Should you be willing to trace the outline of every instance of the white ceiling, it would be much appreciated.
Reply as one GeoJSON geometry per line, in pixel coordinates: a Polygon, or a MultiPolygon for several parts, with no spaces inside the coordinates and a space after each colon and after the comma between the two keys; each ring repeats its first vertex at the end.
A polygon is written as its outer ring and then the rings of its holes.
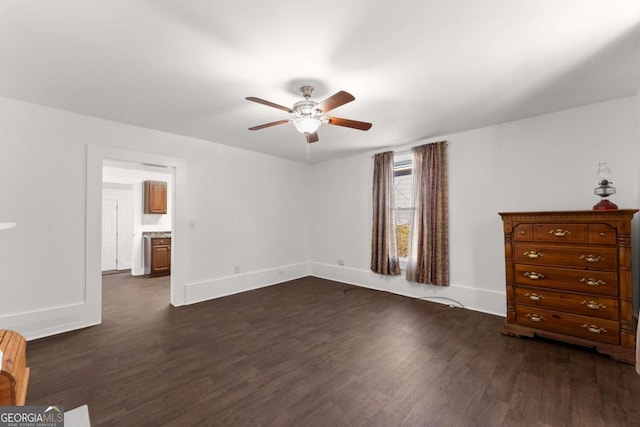
{"type": "Polygon", "coordinates": [[[374,123],[369,132],[323,124],[319,131],[320,141],[311,146],[312,163],[367,150],[371,150],[634,94],[640,87],[640,0],[325,0],[321,1],[235,0],[0,0],[0,95],[111,120],[184,135],[304,162],[306,143],[290,124],[249,132],[248,127],[288,117],[285,112],[243,99],[254,95],[289,107],[300,98],[296,88],[309,81],[317,86],[314,98],[319,101],[342,89],[352,93],[357,100],[331,111],[331,115],[374,123]]]}

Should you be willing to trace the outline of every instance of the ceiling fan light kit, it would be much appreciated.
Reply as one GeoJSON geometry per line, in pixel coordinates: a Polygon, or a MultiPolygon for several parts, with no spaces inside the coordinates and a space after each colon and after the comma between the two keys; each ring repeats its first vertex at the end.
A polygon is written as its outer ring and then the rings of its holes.
{"type": "Polygon", "coordinates": [[[247,100],[265,105],[288,112],[292,117],[288,119],[271,122],[249,128],[249,130],[258,130],[277,125],[288,123],[293,123],[297,130],[304,135],[308,143],[317,142],[318,138],[317,131],[321,124],[326,123],[332,125],[347,127],[365,131],[371,128],[372,124],[370,123],[353,120],[327,116],[326,113],[356,99],[352,95],[344,91],[340,91],[319,103],[310,99],[314,87],[306,85],[299,88],[305,100],[298,101],[290,108],[256,97],[246,97],[247,100]]]}
{"type": "Polygon", "coordinates": [[[320,119],[312,117],[300,117],[293,119],[293,123],[296,128],[300,133],[304,134],[308,134],[316,132],[319,127],[322,123],[320,119]]]}

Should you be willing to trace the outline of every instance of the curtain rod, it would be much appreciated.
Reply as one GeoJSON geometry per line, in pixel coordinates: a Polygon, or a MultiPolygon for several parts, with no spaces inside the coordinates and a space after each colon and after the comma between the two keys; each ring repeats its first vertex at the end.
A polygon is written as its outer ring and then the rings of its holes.
{"type": "MultiPolygon", "coordinates": [[[[394,155],[403,155],[412,153],[412,151],[411,149],[407,149],[400,151],[395,151],[390,148],[391,149],[384,150],[379,152],[381,153],[382,152],[389,151],[393,151],[394,155]]],[[[445,141],[445,144],[448,146],[452,144],[451,142],[447,141],[445,141]]],[[[380,153],[376,153],[372,155],[371,158],[375,157],[375,154],[379,154],[380,153]]],[[[419,141],[415,141],[413,142],[417,142],[419,141]]],[[[402,144],[405,145],[407,144],[402,144]]]]}

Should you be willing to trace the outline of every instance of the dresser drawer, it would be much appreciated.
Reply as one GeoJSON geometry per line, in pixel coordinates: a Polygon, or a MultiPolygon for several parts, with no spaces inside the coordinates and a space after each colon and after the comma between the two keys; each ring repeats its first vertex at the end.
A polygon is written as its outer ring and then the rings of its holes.
{"type": "Polygon", "coordinates": [[[535,241],[548,242],[579,243],[587,243],[588,230],[588,224],[564,224],[534,224],[533,228],[534,238],[535,241]]]}
{"type": "Polygon", "coordinates": [[[614,247],[595,247],[564,245],[540,245],[529,243],[515,243],[515,248],[514,259],[516,263],[525,263],[535,265],[552,265],[583,269],[606,270],[613,270],[617,269],[617,249],[614,247]]]}
{"type": "Polygon", "coordinates": [[[516,323],[523,326],[545,330],[553,332],[607,343],[615,345],[619,345],[619,326],[618,322],[574,314],[522,305],[518,305],[516,312],[516,323]]]}
{"type": "Polygon", "coordinates": [[[514,240],[519,241],[533,241],[533,224],[527,223],[519,224],[513,228],[513,236],[514,240]]]}
{"type": "Polygon", "coordinates": [[[170,245],[171,243],[171,239],[169,238],[152,238],[151,241],[151,245],[154,246],[163,246],[170,245]]]}
{"type": "Polygon", "coordinates": [[[617,240],[617,234],[615,228],[614,228],[607,224],[589,224],[589,242],[597,244],[616,244],[617,240]]]}
{"type": "Polygon", "coordinates": [[[612,320],[618,320],[618,299],[586,294],[579,294],[568,292],[554,291],[543,288],[517,288],[516,293],[516,303],[532,306],[562,311],[589,316],[612,320]]]}
{"type": "Polygon", "coordinates": [[[618,296],[618,281],[617,272],[612,272],[572,269],[516,264],[515,267],[515,283],[520,285],[551,288],[586,293],[614,296],[618,296]]]}

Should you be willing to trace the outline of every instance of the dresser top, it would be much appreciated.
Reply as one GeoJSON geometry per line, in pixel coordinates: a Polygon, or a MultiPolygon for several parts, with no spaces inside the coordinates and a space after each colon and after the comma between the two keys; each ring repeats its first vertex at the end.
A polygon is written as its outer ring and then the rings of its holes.
{"type": "Polygon", "coordinates": [[[620,217],[631,218],[639,209],[620,209],[618,210],[592,210],[542,211],[512,212],[499,212],[498,214],[503,217],[534,217],[538,218],[542,217],[563,218],[574,218],[578,217],[587,219],[590,218],[611,218],[620,217]]]}

